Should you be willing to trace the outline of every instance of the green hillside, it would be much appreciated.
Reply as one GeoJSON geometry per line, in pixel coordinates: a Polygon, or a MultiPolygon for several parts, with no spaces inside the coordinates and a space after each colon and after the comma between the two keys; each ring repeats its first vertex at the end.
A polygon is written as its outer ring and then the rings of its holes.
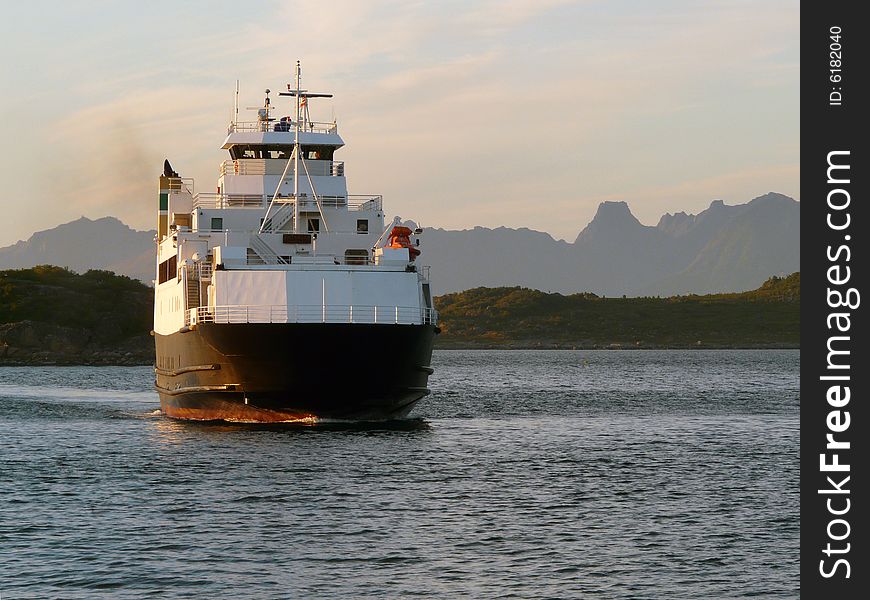
{"type": "MultiPolygon", "coordinates": [[[[437,348],[706,347],[799,347],[800,274],[796,273],[786,278],[772,278],[757,290],[743,293],[665,298],[603,298],[590,294],[551,294],[524,288],[478,288],[435,298],[442,332],[436,339],[437,348]]],[[[29,269],[0,271],[0,364],[152,364],[153,342],[151,335],[153,290],[140,282],[105,271],[89,271],[81,275],[59,267],[41,266],[29,269]]]]}
{"type": "Polygon", "coordinates": [[[677,347],[799,347],[800,273],[783,278],[771,278],[756,290],[745,293],[683,296],[667,298],[604,298],[589,294],[563,295],[522,288],[477,288],[436,298],[442,332],[437,341],[438,348],[466,348],[677,347]]]}
{"type": "Polygon", "coordinates": [[[152,318],[153,289],[137,281],[105,271],[89,271],[83,274],[52,266],[40,266],[28,269],[0,271],[0,364],[150,364],[153,360],[153,341],[149,334],[152,318]]]}

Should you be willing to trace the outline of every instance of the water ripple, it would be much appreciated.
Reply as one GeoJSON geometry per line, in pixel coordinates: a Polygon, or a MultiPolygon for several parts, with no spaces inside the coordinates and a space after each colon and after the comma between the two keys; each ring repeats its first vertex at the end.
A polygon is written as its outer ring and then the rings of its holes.
{"type": "Polygon", "coordinates": [[[0,594],[3,598],[400,597],[601,598],[794,597],[798,594],[798,383],[798,351],[515,351],[436,352],[432,394],[408,421],[275,426],[180,423],[157,417],[151,368],[0,368],[0,594]]]}

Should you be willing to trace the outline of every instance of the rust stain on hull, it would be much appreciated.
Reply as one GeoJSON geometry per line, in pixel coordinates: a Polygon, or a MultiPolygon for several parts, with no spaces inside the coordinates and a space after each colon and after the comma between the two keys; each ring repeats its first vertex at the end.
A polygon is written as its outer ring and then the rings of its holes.
{"type": "Polygon", "coordinates": [[[185,407],[163,400],[161,404],[161,410],[166,417],[184,420],[271,423],[306,421],[315,421],[317,417],[311,413],[300,411],[287,411],[267,409],[241,403],[221,401],[213,402],[207,407],[185,407]]]}

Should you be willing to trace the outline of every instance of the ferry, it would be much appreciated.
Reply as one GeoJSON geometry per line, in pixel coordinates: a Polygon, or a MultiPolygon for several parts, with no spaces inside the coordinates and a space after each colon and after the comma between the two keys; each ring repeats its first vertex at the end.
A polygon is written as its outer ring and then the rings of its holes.
{"type": "Polygon", "coordinates": [[[333,96],[301,89],[301,65],[296,63],[294,83],[278,93],[275,108],[268,89],[255,121],[239,121],[238,83],[233,116],[221,148],[230,154],[220,166],[215,192],[196,192],[193,179],[181,177],[166,160],[159,181],[156,273],[154,303],[155,383],[164,416],[178,419],[274,423],[329,419],[376,420],[403,418],[427,394],[434,337],[439,331],[430,288],[428,268],[417,264],[423,230],[396,218],[387,223],[381,195],[348,195],[345,163],[335,157],[344,144],[336,122],[315,122],[310,119],[310,102],[333,96]],[[287,116],[276,107],[285,96],[287,116]]]}

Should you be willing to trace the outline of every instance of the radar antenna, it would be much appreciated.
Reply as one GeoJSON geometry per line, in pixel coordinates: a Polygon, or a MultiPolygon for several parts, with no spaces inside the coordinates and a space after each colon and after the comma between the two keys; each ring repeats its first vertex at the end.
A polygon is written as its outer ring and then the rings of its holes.
{"type": "Polygon", "coordinates": [[[276,120],[271,117],[271,101],[269,95],[271,91],[268,87],[265,91],[265,97],[263,107],[246,107],[247,110],[256,110],[258,117],[258,125],[260,131],[270,131],[269,122],[276,120]]]}

